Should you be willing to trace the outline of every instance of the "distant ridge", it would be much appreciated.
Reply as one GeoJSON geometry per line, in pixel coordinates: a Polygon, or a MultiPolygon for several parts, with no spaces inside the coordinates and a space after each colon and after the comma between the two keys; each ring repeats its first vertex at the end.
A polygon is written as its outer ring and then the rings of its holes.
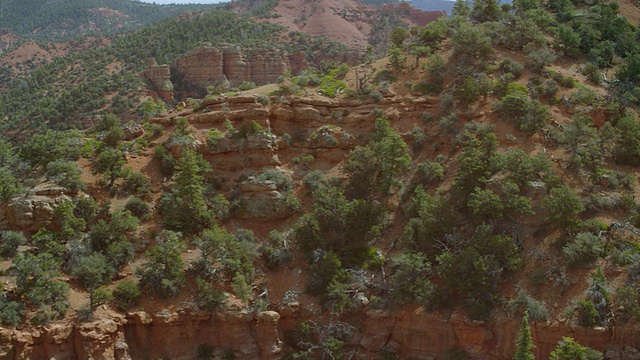
{"type": "Polygon", "coordinates": [[[454,1],[438,0],[411,0],[410,3],[415,7],[423,11],[443,11],[447,13],[447,15],[451,15],[453,7],[455,3],[454,1]]]}
{"type": "Polygon", "coordinates": [[[130,0],[1,0],[0,5],[0,31],[7,31],[28,38],[33,38],[47,40],[55,40],[90,34],[103,34],[130,30],[157,22],[163,19],[183,13],[205,9],[219,7],[219,4],[159,5],[130,0]]]}

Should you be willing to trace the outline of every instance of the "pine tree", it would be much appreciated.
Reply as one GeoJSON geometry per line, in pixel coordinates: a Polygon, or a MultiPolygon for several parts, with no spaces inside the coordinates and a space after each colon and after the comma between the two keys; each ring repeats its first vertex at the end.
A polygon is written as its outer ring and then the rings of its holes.
{"type": "Polygon", "coordinates": [[[513,357],[513,360],[531,360],[535,359],[535,358],[531,350],[535,347],[534,346],[531,336],[530,327],[529,329],[528,313],[525,311],[524,315],[521,322],[516,343],[516,351],[513,357]]]}

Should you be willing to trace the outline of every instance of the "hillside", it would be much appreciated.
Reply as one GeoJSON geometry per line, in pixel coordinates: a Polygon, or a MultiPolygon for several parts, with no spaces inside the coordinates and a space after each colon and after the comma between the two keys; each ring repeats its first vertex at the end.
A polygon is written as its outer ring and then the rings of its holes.
{"type": "MultiPolygon", "coordinates": [[[[637,5],[600,0],[594,3],[552,1],[543,8],[535,1],[500,7],[495,0],[484,0],[469,8],[459,2],[455,17],[443,17],[419,27],[392,26],[383,41],[389,49],[382,59],[367,58],[348,66],[339,45],[221,9],[175,18],[119,36],[83,39],[75,44],[93,49],[44,60],[33,73],[12,73],[0,103],[4,139],[0,139],[0,248],[3,290],[0,299],[0,357],[19,358],[324,359],[510,359],[514,357],[548,359],[630,359],[640,354],[640,186],[640,40],[637,5]],[[101,48],[85,44],[102,40],[101,48]]],[[[317,10],[335,14],[338,5],[319,2],[317,10]]],[[[283,0],[268,11],[290,4],[283,0]]],[[[356,17],[351,27],[365,26],[356,17]]],[[[291,12],[312,8],[288,7],[291,12]]]]}
{"type": "Polygon", "coordinates": [[[163,64],[172,64],[176,59],[199,45],[210,43],[224,43],[254,47],[260,44],[264,46],[280,38],[282,28],[267,24],[260,24],[226,11],[216,10],[195,15],[168,19],[154,25],[108,39],[102,38],[85,38],[62,44],[42,45],[27,43],[11,52],[7,52],[1,59],[3,65],[0,73],[4,81],[0,98],[0,115],[4,120],[0,126],[7,138],[23,132],[29,133],[44,123],[53,128],[83,127],[83,123],[92,122],[92,117],[106,110],[114,112],[124,117],[131,116],[141,102],[144,86],[140,74],[151,58],[163,64]],[[65,56],[51,56],[51,53],[62,52],[65,56]],[[28,53],[33,53],[34,57],[27,57],[28,53]]]}
{"type": "Polygon", "coordinates": [[[252,15],[274,24],[280,25],[293,32],[299,32],[311,36],[317,36],[326,38],[344,45],[361,56],[368,45],[372,45],[384,53],[388,47],[387,39],[394,27],[399,26],[409,27],[418,26],[423,26],[442,15],[440,11],[430,12],[424,12],[413,7],[409,3],[397,1],[372,1],[344,0],[336,1],[320,0],[312,2],[297,0],[287,0],[260,2],[247,0],[230,3],[226,8],[244,14],[252,15]]]}
{"type": "Polygon", "coordinates": [[[55,40],[89,34],[100,35],[131,30],[183,13],[201,10],[216,7],[215,5],[158,5],[129,0],[53,0],[49,1],[33,0],[4,0],[0,6],[0,31],[6,31],[28,39],[55,40]]]}

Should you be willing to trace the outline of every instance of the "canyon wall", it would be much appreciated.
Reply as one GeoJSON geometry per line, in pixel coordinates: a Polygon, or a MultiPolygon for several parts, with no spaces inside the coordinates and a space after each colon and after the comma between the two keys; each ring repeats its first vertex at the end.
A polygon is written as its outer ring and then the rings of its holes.
{"type": "Polygon", "coordinates": [[[151,59],[148,64],[147,69],[143,72],[143,76],[148,80],[151,86],[162,100],[166,102],[174,102],[173,93],[173,85],[171,81],[171,70],[169,66],[165,65],[159,66],[155,60],[156,59],[151,59]]]}
{"type": "Polygon", "coordinates": [[[237,85],[243,82],[253,82],[257,84],[273,83],[280,77],[289,72],[296,74],[308,67],[304,55],[294,54],[290,55],[283,51],[275,48],[261,49],[246,49],[239,47],[224,47],[200,46],[177,60],[172,68],[164,64],[159,66],[152,60],[143,75],[164,101],[173,101],[172,93],[174,89],[188,93],[201,93],[209,86],[226,82],[237,85]]]}
{"type": "MultiPolygon", "coordinates": [[[[201,350],[207,347],[217,354],[233,353],[237,359],[279,359],[284,357],[283,341],[289,328],[280,325],[297,323],[311,314],[288,313],[292,318],[282,318],[278,312],[272,311],[253,313],[246,311],[236,311],[217,314],[162,311],[154,315],[139,312],[83,323],[59,323],[26,330],[0,329],[0,359],[114,359],[121,360],[159,358],[180,359],[194,359],[201,350]]],[[[352,316],[354,319],[343,319],[355,325],[357,329],[347,346],[347,353],[353,354],[353,359],[369,359],[377,357],[381,348],[393,351],[402,359],[438,359],[452,349],[463,349],[471,359],[508,359],[512,357],[518,325],[516,319],[497,319],[487,323],[471,322],[454,313],[451,317],[423,313],[418,310],[402,310],[394,312],[370,310],[352,316]]],[[[546,359],[563,336],[570,336],[580,343],[606,353],[605,359],[618,360],[637,359],[639,353],[634,349],[640,347],[640,328],[628,326],[610,328],[575,328],[561,323],[557,324],[532,324],[532,335],[536,346],[533,351],[537,359],[546,359]]]]}
{"type": "MultiPolygon", "coordinates": [[[[271,106],[252,96],[205,99],[198,110],[178,110],[152,121],[167,127],[174,126],[178,118],[186,117],[192,127],[200,152],[216,171],[239,172],[277,166],[305,153],[312,153],[319,166],[338,163],[352,147],[367,141],[365,137],[356,135],[369,133],[374,125],[374,119],[382,113],[397,124],[399,133],[408,133],[426,111],[438,106],[437,98],[387,95],[378,100],[307,98],[291,97],[283,99],[271,98],[271,106]],[[264,127],[264,131],[238,138],[232,130],[225,130],[230,122],[236,130],[253,121],[264,127]],[[221,135],[216,144],[206,143],[210,129],[218,129],[221,135]]],[[[287,333],[298,323],[307,319],[325,322],[312,304],[298,303],[296,307],[276,307],[283,297],[274,286],[269,292],[273,310],[255,313],[241,310],[212,314],[196,312],[188,308],[162,310],[153,314],[141,311],[120,315],[102,310],[94,321],[81,323],[68,321],[42,326],[25,326],[16,329],[0,328],[0,360],[37,359],[152,359],[162,357],[172,359],[195,359],[199,349],[213,349],[218,356],[230,351],[239,359],[278,359],[284,357],[284,341],[287,333]]],[[[427,313],[420,307],[409,307],[392,311],[374,309],[366,305],[341,320],[354,325],[356,331],[347,345],[347,353],[358,359],[378,358],[380,348],[392,351],[402,359],[438,359],[452,349],[461,349],[473,359],[509,359],[513,354],[519,319],[497,316],[489,322],[471,322],[456,312],[450,315],[427,313]]],[[[607,328],[573,327],[568,322],[551,322],[535,323],[531,326],[536,358],[545,360],[563,336],[573,337],[580,343],[604,352],[609,360],[639,359],[640,327],[613,325],[607,328]]],[[[47,187],[16,198],[0,211],[0,221],[6,227],[35,229],[50,222],[53,207],[70,196],[60,189],[47,187]]],[[[238,200],[246,204],[237,218],[271,221],[287,216],[286,208],[278,206],[276,190],[267,183],[258,183],[250,177],[241,182],[229,181],[238,193],[238,200]]],[[[235,58],[239,63],[247,59],[235,58]]]]}

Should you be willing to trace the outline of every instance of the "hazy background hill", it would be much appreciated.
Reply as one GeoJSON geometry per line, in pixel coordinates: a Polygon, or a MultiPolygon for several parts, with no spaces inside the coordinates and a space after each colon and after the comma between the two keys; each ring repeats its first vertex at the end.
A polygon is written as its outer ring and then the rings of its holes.
{"type": "Polygon", "coordinates": [[[417,8],[424,11],[445,11],[449,15],[451,15],[454,3],[453,1],[441,0],[413,0],[409,2],[417,8]]]}

